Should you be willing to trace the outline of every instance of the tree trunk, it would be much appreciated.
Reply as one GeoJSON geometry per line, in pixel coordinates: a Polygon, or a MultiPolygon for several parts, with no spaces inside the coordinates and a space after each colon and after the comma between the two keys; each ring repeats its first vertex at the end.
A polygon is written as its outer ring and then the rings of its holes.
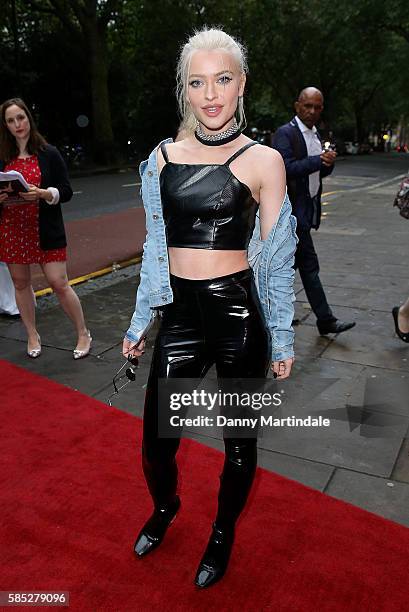
{"type": "Polygon", "coordinates": [[[93,113],[92,120],[94,152],[94,160],[102,164],[110,164],[115,162],[117,158],[117,151],[115,150],[109,99],[108,80],[108,53],[106,37],[106,33],[101,31],[97,22],[93,20],[88,26],[84,32],[89,56],[89,65],[91,85],[92,107],[93,113]]]}
{"type": "Polygon", "coordinates": [[[360,143],[363,141],[364,136],[363,113],[363,109],[360,107],[356,106],[354,110],[355,116],[355,140],[360,143]]]}

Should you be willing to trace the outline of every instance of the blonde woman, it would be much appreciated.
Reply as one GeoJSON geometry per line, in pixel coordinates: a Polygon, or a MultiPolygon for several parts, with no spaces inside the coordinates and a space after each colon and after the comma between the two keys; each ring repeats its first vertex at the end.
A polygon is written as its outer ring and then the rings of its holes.
{"type": "MultiPolygon", "coordinates": [[[[144,342],[136,347],[155,308],[162,308],[163,314],[154,350],[144,407],[143,469],[154,504],[154,512],[142,529],[135,542],[135,553],[141,557],[153,551],[162,541],[179,508],[176,455],[180,440],[158,436],[158,378],[202,378],[212,364],[216,365],[218,378],[264,379],[271,364],[275,376],[282,379],[289,376],[293,360],[293,258],[296,244],[295,224],[286,192],[284,163],[278,153],[247,138],[242,132],[244,125],[244,95],[247,68],[244,47],[222,30],[204,29],[190,38],[181,51],[178,66],[178,93],[184,139],[163,141],[141,165],[142,193],[147,218],[147,235],[134,316],[123,343],[123,355],[139,357],[143,352],[144,342]]],[[[225,461],[220,480],[217,512],[208,544],[196,573],[195,584],[199,587],[208,587],[220,579],[226,571],[233,544],[236,522],[246,503],[256,469],[256,438],[225,439],[225,461]]]]}

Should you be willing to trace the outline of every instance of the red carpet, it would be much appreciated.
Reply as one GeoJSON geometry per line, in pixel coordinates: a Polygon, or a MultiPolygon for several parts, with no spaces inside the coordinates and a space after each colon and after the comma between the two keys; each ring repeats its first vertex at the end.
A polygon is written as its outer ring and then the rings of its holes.
{"type": "Polygon", "coordinates": [[[189,611],[194,610],[302,612],[387,612],[408,610],[409,530],[284,478],[260,470],[248,508],[241,520],[230,568],[224,580],[210,590],[198,591],[192,584],[196,569],[207,540],[216,505],[218,477],[223,458],[220,453],[190,441],[184,441],[180,453],[182,509],[160,549],[144,560],[135,559],[132,552],[133,538],[151,510],[140,467],[141,420],[0,360],[1,406],[1,495],[0,590],[70,591],[70,611],[189,611]],[[257,550],[248,547],[249,541],[257,543],[257,550]]]}

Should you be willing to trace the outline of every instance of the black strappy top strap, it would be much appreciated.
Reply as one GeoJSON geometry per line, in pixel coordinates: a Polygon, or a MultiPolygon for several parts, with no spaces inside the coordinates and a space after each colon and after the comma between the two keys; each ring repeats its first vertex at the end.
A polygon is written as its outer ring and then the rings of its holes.
{"type": "Polygon", "coordinates": [[[165,145],[165,143],[161,143],[160,147],[161,149],[162,154],[165,161],[167,164],[169,161],[168,154],[165,145]]]}
{"type": "Polygon", "coordinates": [[[241,148],[235,153],[226,161],[225,165],[228,166],[239,156],[249,148],[259,143],[253,141],[245,145],[241,148]]]}

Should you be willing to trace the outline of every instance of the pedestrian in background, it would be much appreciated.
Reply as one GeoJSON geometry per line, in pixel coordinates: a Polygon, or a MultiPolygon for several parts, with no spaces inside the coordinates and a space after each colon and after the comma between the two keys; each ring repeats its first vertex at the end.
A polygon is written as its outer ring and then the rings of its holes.
{"type": "Polygon", "coordinates": [[[292,205],[293,213],[297,219],[297,232],[299,240],[295,257],[295,268],[299,270],[307,298],[316,317],[318,330],[321,335],[344,332],[354,326],[355,322],[342,322],[333,315],[319,277],[319,262],[311,234],[311,228],[318,229],[320,224],[321,208],[322,178],[332,173],[336,157],[335,150],[324,151],[316,126],[322,113],[324,100],[321,92],[314,87],[308,87],[301,91],[295,105],[296,115],[290,122],[278,128],[273,137],[273,147],[279,151],[283,157],[286,169],[288,194],[292,205]]]}
{"type": "Polygon", "coordinates": [[[30,186],[29,192],[21,192],[22,204],[8,203],[8,193],[0,193],[0,260],[7,263],[14,285],[17,305],[28,336],[27,355],[36,359],[41,353],[41,340],[36,328],[34,295],[31,283],[30,264],[39,263],[50,286],[56,294],[64,310],[74,324],[78,335],[77,345],[73,352],[74,359],[80,359],[89,353],[91,342],[90,333],[86,326],[80,301],[68,282],[66,266],[66,239],[61,207],[61,203],[71,200],[72,192],[65,164],[58,150],[47,143],[36,127],[31,114],[25,103],[18,97],[4,102],[1,107],[0,138],[0,171],[19,171],[30,186]]]}
{"type": "Polygon", "coordinates": [[[392,313],[395,325],[395,329],[396,333],[400,339],[409,344],[409,297],[401,306],[397,306],[393,308],[392,313]]]}

